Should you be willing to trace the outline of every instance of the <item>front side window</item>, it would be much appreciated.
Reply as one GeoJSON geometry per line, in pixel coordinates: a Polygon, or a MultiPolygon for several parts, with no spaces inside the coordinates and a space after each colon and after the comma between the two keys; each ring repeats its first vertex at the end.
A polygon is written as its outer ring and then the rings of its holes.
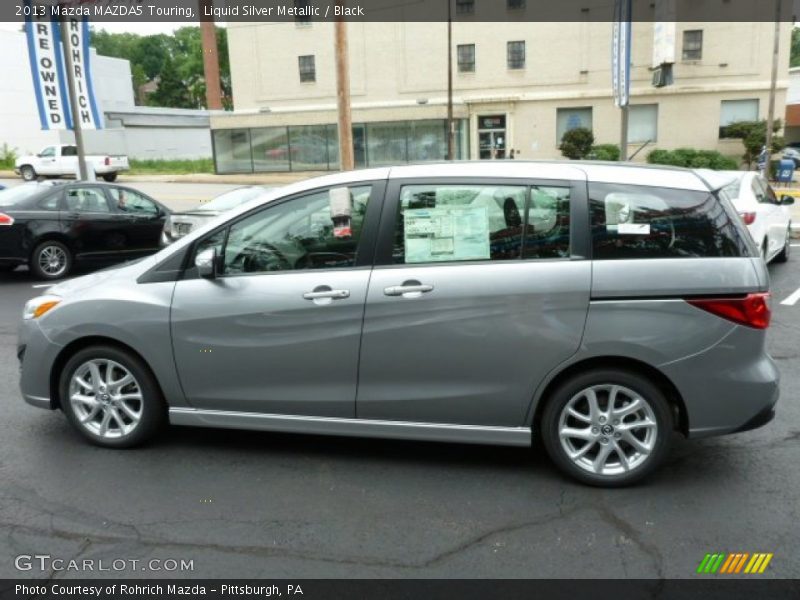
{"type": "Polygon", "coordinates": [[[493,260],[511,260],[523,258],[564,258],[569,256],[569,187],[555,187],[488,185],[409,185],[401,188],[399,212],[396,222],[392,262],[396,264],[413,264],[447,262],[493,260]]]}
{"type": "Polygon", "coordinates": [[[507,43],[507,63],[508,69],[523,69],[525,66],[525,41],[511,41],[507,43]]]}
{"type": "Polygon", "coordinates": [[[39,157],[54,157],[55,155],[55,148],[53,147],[48,147],[44,149],[40,153],[39,157]]]}
{"type": "Polygon", "coordinates": [[[464,44],[457,46],[457,59],[459,72],[466,73],[470,73],[475,71],[475,44],[464,44]]]}
{"type": "Polygon", "coordinates": [[[158,215],[159,210],[156,204],[135,191],[123,188],[108,188],[113,201],[119,211],[132,214],[137,214],[145,216],[153,216],[158,215]]]}
{"type": "Polygon", "coordinates": [[[68,212],[87,213],[107,213],[111,212],[107,199],[100,188],[76,188],[69,188],[66,193],[66,204],[68,212]]]}
{"type": "Polygon", "coordinates": [[[296,270],[355,267],[362,227],[372,187],[364,186],[334,188],[294,199],[265,209],[234,224],[230,227],[222,254],[222,275],[226,276],[296,270]]]}
{"type": "Polygon", "coordinates": [[[702,60],[703,38],[703,30],[688,30],[683,32],[683,49],[682,56],[683,60],[702,60]]]}
{"type": "Polygon", "coordinates": [[[315,55],[298,56],[299,68],[299,76],[301,82],[316,82],[315,55]]]}
{"type": "Polygon", "coordinates": [[[593,247],[593,258],[599,260],[661,258],[732,257],[749,255],[747,242],[736,225],[737,215],[727,212],[722,202],[711,193],[663,188],[612,184],[591,184],[589,189],[593,247]]]}

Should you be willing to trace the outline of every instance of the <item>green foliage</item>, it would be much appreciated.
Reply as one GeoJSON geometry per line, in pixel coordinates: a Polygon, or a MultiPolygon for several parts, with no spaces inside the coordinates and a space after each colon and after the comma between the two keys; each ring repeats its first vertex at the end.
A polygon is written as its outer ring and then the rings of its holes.
{"type": "Polygon", "coordinates": [[[15,162],[18,157],[17,149],[11,147],[6,143],[4,143],[0,149],[0,169],[13,169],[15,165],[15,162]]]}
{"type": "MultiPolygon", "coordinates": [[[[166,73],[168,80],[165,91],[152,94],[146,104],[180,108],[201,108],[205,106],[205,85],[200,27],[187,26],[177,29],[172,36],[163,34],[143,36],[131,33],[111,33],[99,29],[92,32],[92,44],[97,50],[98,54],[126,59],[131,62],[133,84],[136,98],[141,85],[157,79],[160,87],[166,73]],[[178,80],[186,93],[177,93],[174,88],[178,80]]],[[[227,30],[217,26],[217,47],[220,66],[220,77],[224,103],[227,109],[232,107],[230,66],[227,48],[227,30]]]]}
{"type": "Polygon", "coordinates": [[[594,136],[591,130],[587,128],[578,127],[570,130],[565,133],[559,146],[563,156],[573,160],[584,159],[591,153],[594,142],[594,136]]]}
{"type": "MultiPolygon", "coordinates": [[[[767,124],[765,119],[758,121],[744,121],[733,123],[721,129],[721,137],[742,139],[745,151],[741,159],[751,168],[753,163],[757,162],[759,156],[766,143],[767,124]]],[[[782,124],[780,119],[776,119],[773,123],[773,134],[771,146],[771,154],[778,152],[785,146],[784,137],[775,135],[781,128],[782,124]]]]}
{"type": "Polygon", "coordinates": [[[589,157],[594,160],[607,161],[620,161],[620,146],[613,144],[600,144],[592,147],[589,157]]]}
{"type": "Polygon", "coordinates": [[[647,162],[651,164],[656,164],[676,166],[690,168],[706,168],[716,170],[737,170],[739,166],[735,158],[723,155],[716,151],[702,150],[698,150],[690,148],[680,148],[672,151],[661,149],[655,149],[647,155],[647,162]]]}
{"type": "Polygon", "coordinates": [[[133,159],[130,160],[130,174],[183,174],[214,173],[214,168],[213,159],[178,160],[146,159],[145,160],[133,159]]]}
{"type": "Polygon", "coordinates": [[[800,28],[794,28],[792,30],[790,57],[790,67],[800,66],[800,28]]]}

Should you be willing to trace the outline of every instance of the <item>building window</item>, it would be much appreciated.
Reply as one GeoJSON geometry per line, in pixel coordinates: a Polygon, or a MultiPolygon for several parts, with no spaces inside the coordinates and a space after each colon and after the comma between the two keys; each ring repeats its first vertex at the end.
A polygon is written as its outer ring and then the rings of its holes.
{"type": "Polygon", "coordinates": [[[719,138],[736,138],[737,136],[735,132],[729,130],[729,126],[735,123],[746,121],[757,121],[759,113],[759,99],[746,99],[742,100],[722,100],[721,105],[719,138]]]}
{"type": "Polygon", "coordinates": [[[511,41],[507,43],[507,63],[508,69],[523,69],[525,66],[525,41],[511,41]]]}
{"type": "MultiPolygon", "coordinates": [[[[296,26],[300,27],[305,26],[310,26],[311,22],[310,13],[305,15],[301,15],[295,16],[295,22],[296,26]]],[[[294,8],[302,12],[305,8],[307,12],[308,8],[309,10],[310,5],[308,0],[294,0],[294,8]]]]}
{"type": "Polygon", "coordinates": [[[510,10],[524,9],[526,5],[526,0],[507,0],[507,8],[510,10]]]}
{"type": "Polygon", "coordinates": [[[682,57],[684,61],[701,60],[702,58],[703,36],[703,30],[688,30],[683,32],[683,46],[682,57]]]}
{"type": "Polygon", "coordinates": [[[299,66],[299,74],[301,82],[316,82],[315,59],[314,55],[298,56],[299,66]]]}
{"type": "Polygon", "coordinates": [[[464,73],[470,73],[475,71],[475,45],[472,44],[457,45],[457,51],[458,71],[464,73]]]}
{"type": "Polygon", "coordinates": [[[569,108],[557,109],[557,145],[561,142],[564,134],[568,131],[579,128],[592,129],[592,107],[580,107],[578,108],[569,108]]]}
{"type": "Polygon", "coordinates": [[[648,104],[646,105],[630,105],[629,110],[628,139],[628,143],[643,143],[652,142],[657,139],[658,104],[648,104]]]}
{"type": "Polygon", "coordinates": [[[475,0],[456,0],[456,13],[460,15],[469,14],[473,14],[475,7],[475,0]]]}

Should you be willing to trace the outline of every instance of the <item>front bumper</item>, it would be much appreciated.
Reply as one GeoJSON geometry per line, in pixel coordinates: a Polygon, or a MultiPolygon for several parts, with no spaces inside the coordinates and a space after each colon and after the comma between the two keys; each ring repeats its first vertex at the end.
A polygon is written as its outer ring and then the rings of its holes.
{"type": "Polygon", "coordinates": [[[17,353],[20,364],[20,389],[24,400],[29,404],[38,408],[55,409],[56,405],[51,393],[51,375],[53,367],[62,347],[49,340],[40,327],[37,320],[26,320],[20,324],[18,336],[17,353]]]}

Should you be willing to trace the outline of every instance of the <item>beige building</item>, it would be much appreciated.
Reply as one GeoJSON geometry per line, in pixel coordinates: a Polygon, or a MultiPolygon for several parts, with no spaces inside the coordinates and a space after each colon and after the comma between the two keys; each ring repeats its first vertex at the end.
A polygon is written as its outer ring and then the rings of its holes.
{"type": "MultiPolygon", "coordinates": [[[[611,23],[599,22],[539,23],[523,22],[479,23],[453,23],[454,110],[458,158],[481,159],[513,157],[523,159],[560,158],[559,143],[564,131],[581,125],[592,128],[597,143],[619,144],[621,116],[611,97],[611,23]]],[[[313,21],[290,23],[230,23],[228,35],[235,111],[211,118],[218,172],[338,169],[333,24],[313,21]]],[[[674,85],[658,88],[652,86],[653,22],[633,23],[629,154],[646,144],[635,160],[643,160],[652,148],[696,147],[738,156],[742,153],[741,141],[724,137],[724,126],[735,121],[767,118],[774,29],[773,23],[676,23],[674,85]]],[[[390,22],[382,23],[348,23],[354,143],[358,165],[368,166],[443,159],[446,153],[447,75],[446,23],[390,22]]],[[[788,80],[790,23],[782,25],[775,115],[784,116],[788,80]]]]}

